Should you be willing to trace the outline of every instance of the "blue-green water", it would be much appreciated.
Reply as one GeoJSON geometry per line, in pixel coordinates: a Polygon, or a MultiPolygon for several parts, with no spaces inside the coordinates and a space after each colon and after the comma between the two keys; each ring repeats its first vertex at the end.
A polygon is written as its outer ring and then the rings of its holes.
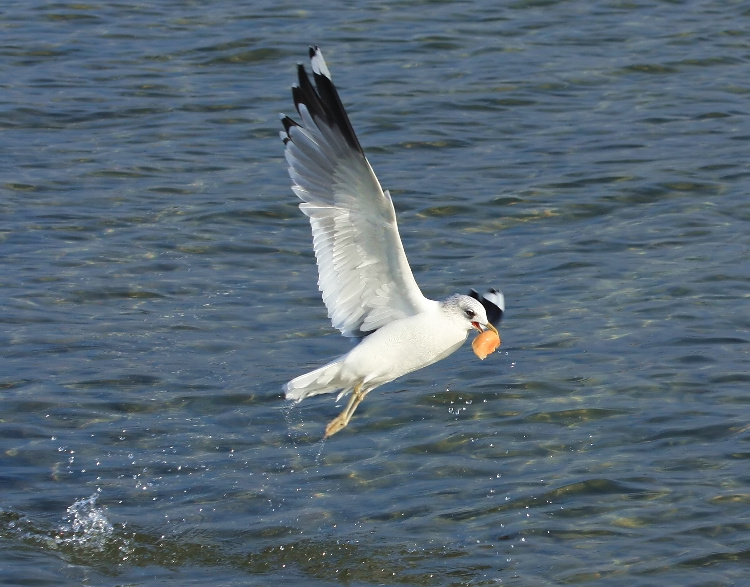
{"type": "Polygon", "coordinates": [[[0,23],[0,342],[0,580],[3,584],[186,585],[346,584],[495,585],[734,585],[750,576],[750,261],[750,14],[744,2],[519,2],[330,3],[324,8],[280,2],[110,4],[7,2],[0,23]],[[311,42],[321,45],[372,165],[395,199],[406,253],[425,294],[436,298],[491,286],[503,288],[508,303],[501,351],[480,363],[469,349],[370,394],[347,429],[322,444],[322,427],[340,410],[331,397],[313,398],[290,410],[281,397],[282,383],[350,348],[330,325],[318,293],[308,224],[291,192],[280,143],[278,112],[293,113],[289,88],[311,42]]]}

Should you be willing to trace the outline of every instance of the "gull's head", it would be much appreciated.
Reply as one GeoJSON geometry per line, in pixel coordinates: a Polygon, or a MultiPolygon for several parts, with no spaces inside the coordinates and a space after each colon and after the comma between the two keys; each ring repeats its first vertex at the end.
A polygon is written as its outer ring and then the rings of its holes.
{"type": "Polygon", "coordinates": [[[497,329],[489,322],[484,306],[477,300],[470,296],[457,294],[446,299],[442,304],[445,312],[469,331],[473,328],[481,332],[487,329],[491,330],[497,333],[497,329]]]}

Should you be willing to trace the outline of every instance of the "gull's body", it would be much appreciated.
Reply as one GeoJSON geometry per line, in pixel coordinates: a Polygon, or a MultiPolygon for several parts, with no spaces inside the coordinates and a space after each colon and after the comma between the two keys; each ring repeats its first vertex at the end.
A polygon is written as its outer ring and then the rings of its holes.
{"type": "Polygon", "coordinates": [[[472,329],[495,328],[488,319],[486,308],[498,322],[504,310],[503,295],[493,290],[484,298],[472,291],[472,296],[454,295],[441,302],[425,299],[414,279],[399,236],[395,213],[389,192],[383,191],[366,158],[339,98],[320,50],[316,47],[309,50],[316,89],[311,83],[303,67],[299,65],[299,86],[293,88],[294,101],[301,119],[300,124],[287,117],[283,118],[286,153],[293,190],[302,201],[300,208],[310,219],[319,274],[319,286],[333,325],[348,337],[365,337],[351,351],[318,369],[294,379],[284,386],[287,399],[298,401],[313,395],[338,392],[340,397],[352,392],[348,407],[326,428],[326,437],[345,427],[357,406],[370,391],[401,376],[431,364],[451,354],[461,346],[472,329]]]}
{"type": "Polygon", "coordinates": [[[411,316],[405,317],[385,325],[365,338],[348,353],[319,369],[294,379],[286,385],[286,398],[298,401],[312,395],[337,391],[343,389],[350,390],[360,381],[366,389],[372,389],[411,372],[429,365],[451,354],[464,343],[472,326],[466,327],[461,320],[455,320],[443,311],[439,303],[435,302],[433,309],[411,316]]]}

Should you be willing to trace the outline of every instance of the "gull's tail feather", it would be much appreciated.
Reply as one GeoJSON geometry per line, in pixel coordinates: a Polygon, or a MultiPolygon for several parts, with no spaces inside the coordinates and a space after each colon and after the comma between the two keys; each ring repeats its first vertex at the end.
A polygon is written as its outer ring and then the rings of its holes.
{"type": "Polygon", "coordinates": [[[302,375],[288,382],[284,387],[285,395],[286,399],[297,402],[307,397],[322,394],[335,392],[350,387],[340,379],[341,361],[342,360],[338,359],[313,371],[302,375]]]}

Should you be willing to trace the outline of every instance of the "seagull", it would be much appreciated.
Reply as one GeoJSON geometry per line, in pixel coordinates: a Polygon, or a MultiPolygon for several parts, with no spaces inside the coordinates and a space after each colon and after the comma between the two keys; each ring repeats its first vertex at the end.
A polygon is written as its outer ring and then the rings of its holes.
{"type": "Polygon", "coordinates": [[[420,290],[412,274],[399,234],[395,211],[389,192],[383,190],[366,157],[340,99],[320,49],[315,45],[309,51],[314,86],[302,64],[298,64],[298,85],[293,86],[292,93],[299,120],[282,115],[282,137],[293,191],[301,201],[299,208],[310,220],[319,276],[318,285],[333,326],[345,336],[361,340],[350,351],[321,367],[292,379],[283,387],[286,399],[297,402],[310,396],[338,392],[337,401],[347,395],[351,396],[344,410],[326,426],[325,439],[345,428],[359,404],[375,388],[447,357],[464,343],[472,329],[496,331],[505,309],[503,293],[493,289],[483,296],[472,289],[469,295],[453,295],[442,301],[428,300],[420,290]]]}

